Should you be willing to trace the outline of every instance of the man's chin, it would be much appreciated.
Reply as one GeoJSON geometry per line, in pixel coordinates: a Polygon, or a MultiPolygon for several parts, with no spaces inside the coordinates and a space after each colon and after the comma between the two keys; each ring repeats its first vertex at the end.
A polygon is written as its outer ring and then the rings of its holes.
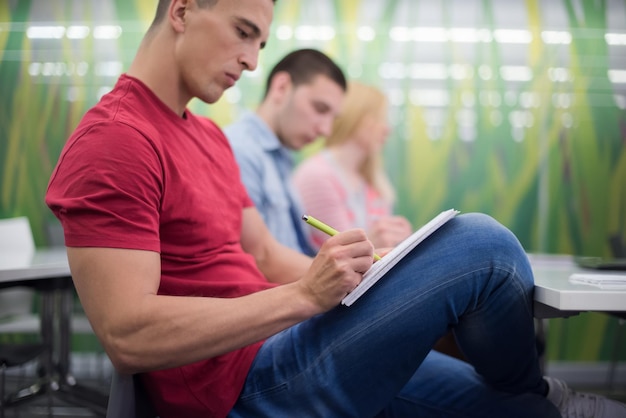
{"type": "Polygon", "coordinates": [[[213,104],[220,100],[224,95],[225,89],[219,89],[221,90],[214,89],[214,91],[208,91],[204,94],[201,96],[196,96],[198,99],[208,104],[213,104]]]}
{"type": "Polygon", "coordinates": [[[292,148],[291,149],[295,151],[299,151],[307,147],[316,142],[317,138],[312,138],[314,139],[308,139],[301,142],[297,144],[293,144],[296,145],[292,148]]]}

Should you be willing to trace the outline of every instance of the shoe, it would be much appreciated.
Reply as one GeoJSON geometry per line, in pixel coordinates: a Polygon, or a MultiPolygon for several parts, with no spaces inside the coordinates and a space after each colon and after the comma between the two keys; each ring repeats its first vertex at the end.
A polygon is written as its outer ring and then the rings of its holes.
{"type": "Polygon", "coordinates": [[[547,398],[557,406],[563,418],[626,418],[626,405],[599,395],[577,392],[569,388],[566,383],[558,379],[548,377],[544,377],[548,384],[549,388],[547,398]]]}

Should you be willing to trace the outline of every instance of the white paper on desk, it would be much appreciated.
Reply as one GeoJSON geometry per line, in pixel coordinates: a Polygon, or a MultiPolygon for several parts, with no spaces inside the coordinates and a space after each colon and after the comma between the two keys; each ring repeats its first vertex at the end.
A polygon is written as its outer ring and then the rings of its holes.
{"type": "Polygon", "coordinates": [[[343,305],[349,306],[353,303],[415,247],[436,230],[460,212],[454,209],[450,209],[442,212],[407,238],[395,247],[379,261],[373,264],[369,270],[364,274],[363,279],[357,287],[342,300],[343,305]]]}
{"type": "Polygon", "coordinates": [[[626,274],[603,274],[575,273],[570,276],[569,281],[575,284],[582,284],[594,286],[604,289],[626,289],[626,274]]]}

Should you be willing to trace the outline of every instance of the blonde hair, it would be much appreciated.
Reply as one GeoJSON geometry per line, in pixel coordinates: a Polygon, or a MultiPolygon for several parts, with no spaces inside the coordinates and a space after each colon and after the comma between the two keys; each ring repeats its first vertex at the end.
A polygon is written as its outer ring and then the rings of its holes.
{"type": "MultiPolygon", "coordinates": [[[[366,118],[386,116],[387,104],[387,99],[384,93],[378,88],[355,81],[349,81],[348,87],[341,110],[334,122],[331,134],[326,138],[325,147],[331,147],[342,144],[352,139],[355,133],[366,118]]],[[[394,190],[383,168],[381,155],[368,155],[359,168],[359,172],[368,184],[380,193],[387,202],[393,203],[395,196],[394,190]]]]}

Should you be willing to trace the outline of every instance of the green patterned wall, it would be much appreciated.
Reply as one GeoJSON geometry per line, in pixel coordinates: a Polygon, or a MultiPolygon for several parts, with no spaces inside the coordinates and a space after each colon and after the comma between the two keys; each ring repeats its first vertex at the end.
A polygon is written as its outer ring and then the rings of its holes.
{"type": "MultiPolygon", "coordinates": [[[[214,106],[192,101],[191,108],[226,125],[245,108],[253,107],[261,97],[265,71],[287,51],[300,47],[318,47],[334,57],[351,77],[379,85],[389,94],[394,131],[385,150],[386,166],[399,192],[397,210],[418,226],[440,210],[454,207],[464,212],[479,211],[489,213],[514,231],[529,252],[608,255],[624,246],[626,228],[626,0],[583,1],[495,0],[330,0],[308,1],[278,0],[271,38],[261,55],[259,70],[245,77],[214,106]]],[[[111,88],[120,72],[127,68],[153,15],[155,0],[4,0],[0,4],[0,217],[28,215],[40,246],[46,243],[46,225],[54,220],[42,201],[48,179],[64,142],[84,112],[111,88]]],[[[552,358],[594,359],[607,357],[617,322],[603,315],[584,315],[579,318],[552,321],[550,352],[552,358]],[[589,331],[607,336],[591,344],[568,344],[589,331]]]]}

